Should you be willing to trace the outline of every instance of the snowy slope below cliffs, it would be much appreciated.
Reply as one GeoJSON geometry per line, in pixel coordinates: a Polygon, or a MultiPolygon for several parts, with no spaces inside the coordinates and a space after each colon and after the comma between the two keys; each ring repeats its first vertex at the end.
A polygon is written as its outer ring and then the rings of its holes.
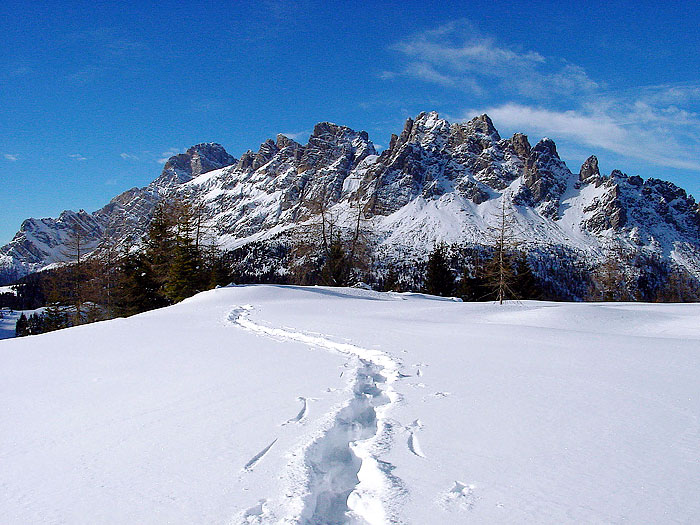
{"type": "Polygon", "coordinates": [[[344,289],[252,286],[224,288],[204,293],[171,307],[136,316],[0,343],[0,482],[3,494],[1,523],[584,523],[694,523],[700,521],[700,400],[696,383],[700,367],[700,306],[694,305],[523,303],[505,305],[462,303],[423,296],[344,289]]]}

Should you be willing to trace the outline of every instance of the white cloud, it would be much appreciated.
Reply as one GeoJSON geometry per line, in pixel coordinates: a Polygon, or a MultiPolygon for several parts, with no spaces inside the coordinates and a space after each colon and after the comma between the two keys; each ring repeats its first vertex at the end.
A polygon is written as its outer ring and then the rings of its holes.
{"type": "Polygon", "coordinates": [[[13,162],[14,162],[18,161],[19,157],[19,155],[15,154],[8,154],[6,153],[2,156],[7,160],[13,162]]]}
{"type": "Polygon", "coordinates": [[[161,153],[160,156],[155,161],[159,164],[163,164],[167,162],[170,158],[171,157],[177,155],[182,151],[176,148],[171,148],[161,153]]]}
{"type": "Polygon", "coordinates": [[[87,160],[87,157],[82,156],[84,155],[79,154],[75,153],[77,154],[68,154],[68,158],[69,157],[77,161],[82,161],[87,160]]]}
{"type": "Polygon", "coordinates": [[[415,35],[394,45],[393,49],[403,54],[408,60],[399,71],[383,71],[379,77],[383,79],[392,79],[399,75],[407,76],[449,87],[461,89],[481,94],[496,87],[505,93],[514,93],[538,99],[554,94],[572,95],[597,89],[599,85],[589,77],[583,68],[561,59],[550,59],[533,50],[519,50],[497,42],[494,38],[481,34],[466,19],[444,25],[415,35]]]}
{"type": "Polygon", "coordinates": [[[137,156],[126,153],[121,153],[120,156],[122,159],[127,160],[138,160],[138,158],[137,156]]]}
{"type": "Polygon", "coordinates": [[[480,109],[463,114],[467,118],[486,111],[498,126],[564,139],[579,149],[604,149],[622,156],[672,168],[700,171],[700,83],[673,84],[633,87],[615,91],[609,90],[604,82],[591,78],[585,69],[560,57],[547,57],[536,51],[510,46],[480,32],[467,21],[461,19],[411,36],[391,47],[403,58],[399,67],[379,74],[382,79],[411,78],[449,89],[470,92],[480,109]]]}
{"type": "Polygon", "coordinates": [[[301,131],[297,132],[284,132],[280,134],[290,139],[297,141],[301,139],[303,140],[307,139],[311,135],[311,131],[301,131]]]}
{"type": "MultiPolygon", "coordinates": [[[[490,116],[497,127],[505,126],[527,132],[567,139],[579,144],[611,151],[620,155],[643,160],[650,163],[662,166],[700,171],[700,149],[697,141],[689,143],[683,139],[682,134],[668,117],[664,110],[634,103],[626,105],[620,101],[601,100],[599,104],[590,103],[582,110],[563,111],[512,103],[471,111],[465,114],[465,118],[484,112],[490,116]]],[[[700,133],[700,120],[695,119],[691,133],[700,133]]]]}

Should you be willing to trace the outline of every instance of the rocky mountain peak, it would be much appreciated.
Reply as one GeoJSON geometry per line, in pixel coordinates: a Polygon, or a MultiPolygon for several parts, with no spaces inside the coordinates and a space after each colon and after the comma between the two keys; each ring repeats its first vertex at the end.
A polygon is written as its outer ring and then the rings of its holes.
{"type": "Polygon", "coordinates": [[[471,134],[484,136],[494,141],[500,140],[501,138],[492,121],[486,113],[473,118],[466,124],[467,128],[471,134]]]}
{"type": "Polygon", "coordinates": [[[237,163],[237,159],[227,153],[222,145],[215,143],[202,143],[191,147],[184,153],[172,156],[166,161],[162,173],[152,184],[162,189],[170,188],[186,182],[204,173],[237,163]]]}
{"type": "Polygon", "coordinates": [[[544,137],[532,148],[533,152],[536,152],[554,157],[557,159],[560,159],[557,151],[555,142],[549,138],[544,137]]]}
{"type": "Polygon", "coordinates": [[[289,138],[282,134],[278,134],[276,138],[276,145],[279,150],[289,147],[290,148],[297,149],[303,147],[299,143],[290,138],[289,138]]]}
{"type": "Polygon", "coordinates": [[[404,129],[398,141],[398,145],[402,145],[405,143],[413,143],[419,145],[427,150],[433,151],[441,149],[447,144],[450,134],[450,122],[440,118],[437,112],[433,111],[429,112],[423,112],[418,115],[415,120],[407,119],[404,129]]]}
{"type": "Polygon", "coordinates": [[[528,140],[527,136],[521,133],[515,133],[511,139],[511,144],[517,156],[523,161],[529,158],[531,151],[531,146],[528,140]]]}
{"type": "Polygon", "coordinates": [[[340,142],[349,140],[352,141],[356,136],[365,141],[369,141],[368,134],[364,131],[356,132],[348,127],[339,125],[329,122],[316,123],[312,134],[310,137],[309,142],[317,142],[317,139],[322,139],[331,142],[340,142]]]}
{"type": "Polygon", "coordinates": [[[279,149],[275,141],[268,139],[262,143],[252,163],[252,169],[254,170],[258,169],[269,162],[278,153],[279,149]]]}
{"type": "Polygon", "coordinates": [[[600,180],[600,173],[598,164],[598,160],[596,156],[592,155],[583,163],[580,169],[579,176],[579,181],[586,183],[591,183],[600,180]]]}
{"type": "Polygon", "coordinates": [[[601,177],[596,156],[589,157],[575,176],[560,158],[554,142],[546,138],[531,146],[526,135],[519,133],[503,140],[485,113],[465,122],[450,123],[432,111],[407,119],[400,134],[391,136],[389,147],[379,156],[366,132],[327,122],[318,123],[305,146],[281,134],[262,143],[256,151],[246,151],[238,162],[217,143],[200,143],[167,160],[162,174],[149,186],[126,191],[92,214],[68,212],[57,219],[29,219],[12,242],[0,249],[0,280],[7,280],[57,261],[67,231],[64,225],[78,221],[90,235],[88,240],[97,244],[104,237],[129,245],[138,243],[159,200],[166,196],[202,199],[206,220],[214,224],[219,235],[228,240],[265,236],[279,229],[292,229],[315,214],[315,204],[325,199],[326,205],[344,207],[360,194],[365,202],[365,216],[376,228],[377,242],[402,244],[407,236],[391,234],[398,227],[414,233],[416,245],[430,245],[444,233],[457,240],[468,238],[482,242],[484,224],[475,218],[494,205],[493,200],[511,193],[525,224],[533,223],[532,242],[561,243],[562,231],[572,239],[588,239],[595,249],[597,236],[614,234],[663,252],[670,258],[672,242],[690,243],[689,253],[682,261],[691,261],[700,276],[700,256],[697,247],[699,219],[697,202],[674,185],[654,179],[645,180],[616,171],[601,177]],[[205,178],[198,175],[232,165],[205,178]],[[596,187],[583,187],[591,181],[596,187]]]}

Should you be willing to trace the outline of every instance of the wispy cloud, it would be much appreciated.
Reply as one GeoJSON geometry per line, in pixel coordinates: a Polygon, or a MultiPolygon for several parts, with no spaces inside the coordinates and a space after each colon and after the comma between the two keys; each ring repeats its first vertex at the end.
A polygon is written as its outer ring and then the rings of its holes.
{"type": "Polygon", "coordinates": [[[73,159],[77,161],[83,161],[87,160],[87,157],[77,153],[73,154],[68,154],[68,157],[73,159]]]}
{"type": "Polygon", "coordinates": [[[466,20],[459,20],[411,36],[391,46],[401,59],[399,67],[380,72],[380,78],[390,81],[400,78],[412,78],[451,90],[468,91],[474,100],[472,108],[462,114],[465,119],[480,113],[487,112],[498,126],[566,140],[578,149],[604,150],[626,157],[665,167],[700,171],[700,83],[633,87],[612,92],[603,80],[594,79],[584,68],[561,57],[546,56],[536,50],[524,49],[509,45],[481,32],[466,20]]]}
{"type": "Polygon", "coordinates": [[[393,45],[392,49],[399,52],[406,58],[406,62],[396,71],[382,71],[379,76],[388,80],[402,75],[449,87],[481,94],[487,89],[493,89],[495,82],[499,90],[505,93],[516,93],[536,100],[554,93],[561,95],[572,95],[597,89],[599,85],[589,77],[583,69],[562,59],[550,59],[535,51],[517,49],[497,42],[495,38],[482,34],[467,20],[459,20],[412,36],[393,45]]]}
{"type": "Polygon", "coordinates": [[[284,132],[280,134],[285,136],[287,136],[286,137],[296,141],[308,139],[311,134],[311,131],[305,130],[304,131],[292,132],[284,132]]]}
{"type": "Polygon", "coordinates": [[[15,162],[19,160],[19,155],[15,154],[10,154],[6,153],[2,155],[5,159],[11,162],[15,162]]]}
{"type": "Polygon", "coordinates": [[[138,156],[126,153],[120,153],[120,157],[125,160],[139,160],[139,158],[138,156]]]}
{"type": "Polygon", "coordinates": [[[178,154],[181,153],[181,150],[176,148],[169,148],[169,149],[161,153],[160,155],[156,160],[157,164],[162,164],[166,163],[169,159],[169,158],[178,154]]]}
{"type": "Polygon", "coordinates": [[[516,103],[510,103],[473,110],[464,113],[465,119],[484,111],[493,119],[497,127],[504,126],[532,133],[551,135],[555,138],[563,138],[594,149],[599,148],[624,156],[642,160],[659,166],[700,171],[700,119],[698,114],[659,102],[678,95],[679,85],[666,88],[660,86],[655,89],[645,88],[641,94],[626,94],[622,96],[603,95],[582,103],[576,110],[558,110],[516,103]]]}

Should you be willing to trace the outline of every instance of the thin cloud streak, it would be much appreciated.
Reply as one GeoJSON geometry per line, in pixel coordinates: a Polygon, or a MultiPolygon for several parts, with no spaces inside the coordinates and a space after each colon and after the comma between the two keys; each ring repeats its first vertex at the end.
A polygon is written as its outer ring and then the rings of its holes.
{"type": "Polygon", "coordinates": [[[602,149],[627,157],[670,168],[700,171],[700,84],[673,84],[636,87],[610,92],[604,82],[592,79],[584,68],[559,57],[547,57],[534,50],[521,49],[501,43],[491,36],[482,34],[468,20],[459,20],[413,35],[393,45],[391,49],[399,53],[404,61],[397,69],[381,71],[380,79],[410,78],[447,88],[471,93],[481,109],[462,113],[465,119],[486,111],[497,124],[525,131],[529,131],[566,139],[579,146],[602,149]]]}
{"type": "Polygon", "coordinates": [[[562,137],[595,148],[601,148],[621,155],[638,159],[660,166],[700,171],[700,164],[697,160],[697,151],[685,148],[672,137],[660,135],[656,128],[646,129],[639,125],[639,120],[615,117],[601,112],[585,113],[578,111],[558,111],[512,103],[469,112],[464,116],[486,112],[498,125],[544,134],[551,134],[555,137],[562,137]],[[632,124],[624,122],[630,119],[632,124]]]}
{"type": "Polygon", "coordinates": [[[482,94],[496,82],[498,89],[504,93],[514,93],[534,99],[541,99],[554,94],[569,96],[596,90],[601,86],[589,77],[584,69],[563,59],[550,59],[533,50],[521,51],[499,43],[493,38],[482,34],[466,20],[460,20],[412,36],[390,47],[408,59],[399,71],[382,71],[380,78],[390,80],[400,75],[478,94],[482,94]]]}

